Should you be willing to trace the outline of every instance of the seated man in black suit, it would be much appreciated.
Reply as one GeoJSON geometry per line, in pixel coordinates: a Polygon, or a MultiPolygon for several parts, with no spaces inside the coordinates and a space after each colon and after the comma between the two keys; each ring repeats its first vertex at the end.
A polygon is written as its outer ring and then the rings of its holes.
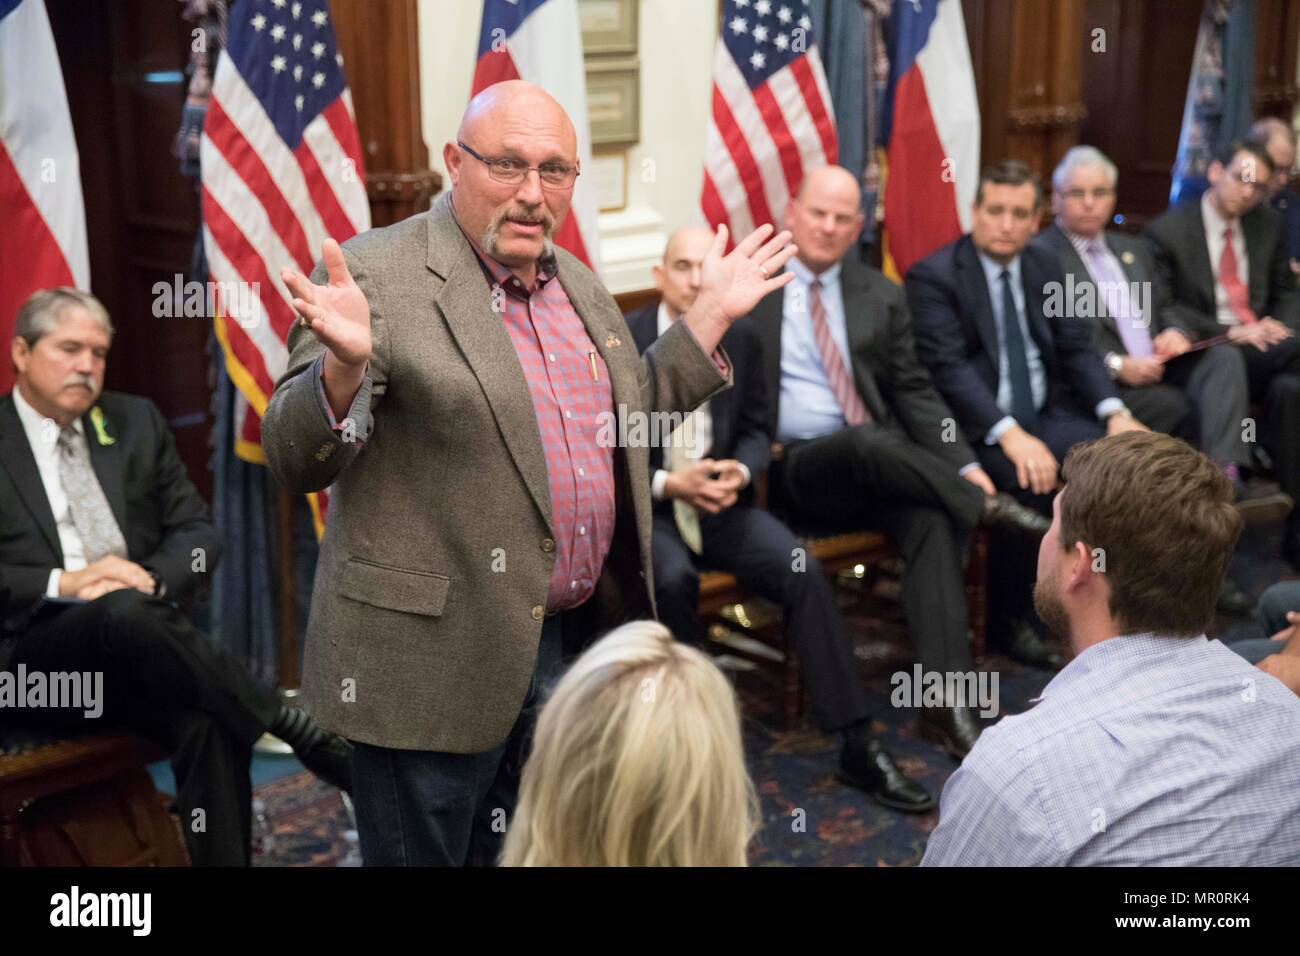
{"type": "MultiPolygon", "coordinates": [[[[904,280],[914,319],[917,353],[964,431],[974,442],[975,453],[997,489],[1008,491],[1044,515],[1049,515],[1060,463],[1068,449],[1077,442],[1130,429],[1144,429],[1119,398],[1084,323],[1049,313],[1046,303],[1054,283],[1063,288],[1064,276],[1055,255],[1028,245],[1036,229],[1042,201],[1040,184],[1023,162],[1006,161],[982,171],[972,212],[972,232],[913,265],[904,280]]],[[[990,565],[992,620],[1031,644],[1032,592],[1037,550],[1011,546],[990,565]]]]}
{"type": "MultiPolygon", "coordinates": [[[[840,166],[810,171],[785,211],[785,227],[792,231],[798,255],[787,266],[796,280],[761,301],[750,315],[761,343],[767,393],[775,398],[770,426],[785,449],[784,459],[771,473],[772,498],[782,500],[795,523],[823,525],[839,530],[868,527],[886,533],[905,556],[901,596],[918,663],[927,674],[972,672],[963,571],[971,531],[983,521],[1026,522],[1030,533],[1045,530],[1046,522],[995,492],[913,352],[909,318],[902,290],[878,272],[846,256],[865,223],[856,177],[840,166]]],[[[980,727],[962,700],[920,711],[920,732],[960,759],[973,744],[980,727]]]]}
{"type": "Polygon", "coordinates": [[[170,751],[176,776],[182,827],[192,861],[197,865],[247,865],[250,860],[251,796],[249,769],[253,743],[268,729],[291,745],[307,767],[332,784],[350,787],[351,752],[347,742],[319,730],[303,711],[282,705],[274,692],[255,683],[235,660],[214,650],[177,605],[192,597],[219,556],[220,542],[204,504],[189,480],[162,415],[148,400],[101,390],[113,329],[104,306],[87,293],[62,288],[37,292],[19,310],[12,347],[16,389],[0,398],[0,576],[10,593],[0,638],[0,669],[28,673],[94,672],[102,674],[101,714],[89,718],[81,708],[23,708],[4,715],[8,723],[85,733],[110,725],[131,729],[170,751]]]}
{"type": "MultiPolygon", "coordinates": [[[[879,740],[871,735],[868,700],[858,678],[849,639],[827,578],[814,556],[799,557],[800,544],[791,531],[769,512],[752,506],[752,484],[768,468],[771,440],[767,396],[758,341],[747,319],[733,324],[722,341],[733,365],[734,385],[688,415],[663,446],[651,448],[650,470],[655,509],[652,541],[656,604],[660,618],[680,640],[702,642],[697,614],[698,565],[733,573],[746,587],[780,605],[800,656],[816,723],[825,732],[842,734],[841,768],[844,778],[886,806],[914,813],[934,809],[935,799],[900,770],[879,740]]],[[[706,227],[686,227],[672,234],[654,276],[663,301],[628,314],[627,323],[641,353],[693,304],[699,288],[701,264],[714,236],[706,227]]]]}
{"type": "MultiPolygon", "coordinates": [[[[1200,198],[1183,201],[1153,221],[1148,229],[1165,306],[1164,325],[1180,329],[1196,341],[1226,335],[1245,359],[1252,401],[1262,404],[1266,412],[1257,437],[1272,457],[1277,481],[1293,500],[1300,494],[1300,341],[1295,334],[1300,327],[1300,298],[1291,269],[1281,217],[1263,202],[1273,165],[1263,146],[1245,140],[1230,144],[1208,167],[1209,188],[1200,198]]],[[[1284,534],[1282,555],[1300,568],[1300,513],[1292,511],[1284,534]]]]}

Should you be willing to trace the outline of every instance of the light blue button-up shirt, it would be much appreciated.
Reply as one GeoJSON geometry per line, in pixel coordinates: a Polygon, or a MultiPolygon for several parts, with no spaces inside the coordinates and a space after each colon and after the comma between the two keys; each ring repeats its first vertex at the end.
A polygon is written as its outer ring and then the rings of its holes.
{"type": "Polygon", "coordinates": [[[1300,699],[1283,684],[1249,664],[1218,641],[1137,634],[1107,639],[1084,650],[1049,683],[1033,708],[988,728],[943,789],[940,824],[930,838],[923,865],[1300,865],[1300,699]]]}
{"type": "MultiPolygon", "coordinates": [[[[780,393],[777,436],[779,442],[820,437],[842,429],[846,424],[842,410],[827,379],[813,331],[811,312],[811,283],[818,277],[795,257],[785,267],[797,277],[784,287],[780,367],[780,393]]],[[[821,285],[820,294],[830,332],[851,379],[853,371],[849,361],[848,338],[840,279],[841,265],[836,263],[820,275],[821,285]]]]}

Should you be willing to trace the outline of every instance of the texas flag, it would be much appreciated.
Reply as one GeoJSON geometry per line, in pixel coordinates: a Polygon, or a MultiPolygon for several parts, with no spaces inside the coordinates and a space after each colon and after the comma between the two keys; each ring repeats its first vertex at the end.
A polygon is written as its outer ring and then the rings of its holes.
{"type": "MultiPolygon", "coordinates": [[[[18,307],[35,291],[61,284],[89,290],[88,243],[77,149],[57,51],[43,0],[0,0],[0,341],[8,348],[18,307]]],[[[0,362],[0,392],[9,392],[13,383],[11,363],[6,359],[0,362]]]]}
{"type": "Polygon", "coordinates": [[[980,115],[960,0],[894,0],[887,28],[890,74],[882,122],[882,141],[888,150],[884,202],[886,272],[898,280],[914,263],[969,230],[971,207],[978,183],[980,148],[980,115]]]}
{"type": "MultiPolygon", "coordinates": [[[[581,34],[576,0],[485,0],[471,96],[498,82],[520,78],[544,88],[562,105],[576,128],[580,169],[587,174],[591,168],[591,148],[581,34]]],[[[580,175],[575,185],[570,213],[555,234],[555,242],[599,273],[597,218],[597,205],[591,175],[580,175]]]]}

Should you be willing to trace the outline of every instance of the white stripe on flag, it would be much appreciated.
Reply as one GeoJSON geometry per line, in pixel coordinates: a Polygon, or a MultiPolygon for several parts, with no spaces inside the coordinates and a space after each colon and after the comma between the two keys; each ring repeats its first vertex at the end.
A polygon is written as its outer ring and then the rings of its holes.
{"type": "Polygon", "coordinates": [[[0,22],[0,135],[23,186],[56,240],[78,289],[90,289],[88,243],[78,155],[59,58],[43,0],[24,0],[0,22]]]}
{"type": "MultiPolygon", "coordinates": [[[[274,330],[260,301],[250,295],[238,297],[243,301],[252,303],[250,316],[235,315],[236,320],[262,356],[268,374],[273,384],[287,368],[288,354],[287,346],[274,330]]],[[[238,272],[216,240],[209,227],[204,225],[204,239],[210,274],[213,280],[220,282],[241,282],[248,283],[252,281],[238,272]]],[[[224,306],[233,314],[237,308],[237,303],[223,302],[224,306]]]]}
{"type": "Polygon", "coordinates": [[[815,122],[806,105],[797,82],[788,67],[774,73],[769,80],[769,87],[781,111],[800,156],[803,175],[826,164],[827,160],[815,122]]]}
{"type": "Polygon", "coordinates": [[[360,172],[355,169],[324,116],[319,114],[303,130],[303,141],[315,158],[328,185],[345,213],[355,232],[362,232],[370,228],[368,199],[360,179],[360,172]],[[352,170],[353,182],[345,181],[345,170],[352,170]]]}
{"type": "Polygon", "coordinates": [[[214,82],[213,94],[232,123],[255,150],[282,195],[299,220],[312,256],[319,255],[321,242],[329,235],[311,198],[300,166],[258,101],[231,61],[224,57],[214,82]]]}
{"type": "Polygon", "coordinates": [[[953,160],[957,211],[964,232],[970,229],[970,209],[977,191],[980,149],[980,114],[963,17],[958,0],[940,0],[935,20],[932,24],[926,45],[917,56],[917,66],[921,73],[934,123],[946,157],[953,160]]]}
{"type": "Polygon", "coordinates": [[[723,43],[719,43],[715,69],[715,83],[725,99],[757,165],[763,181],[763,191],[771,216],[779,218],[783,213],[789,195],[776,143],[755,102],[747,84],[723,43]]]}
{"type": "Polygon", "coordinates": [[[706,147],[705,167],[712,178],[717,191],[726,210],[733,243],[738,241],[751,233],[755,227],[747,199],[747,195],[731,156],[720,136],[715,125],[711,122],[706,147]]]}
{"type": "Polygon", "coordinates": [[[806,56],[814,78],[818,92],[824,108],[833,128],[835,123],[832,100],[830,94],[823,64],[820,58],[818,48],[815,44],[807,52],[806,56]]]}
{"type": "MultiPolygon", "coordinates": [[[[292,296],[278,274],[281,268],[296,268],[296,263],[274,229],[261,202],[227,162],[224,156],[206,134],[201,137],[200,154],[204,184],[212,196],[237,226],[263,262],[272,282],[274,290],[291,308],[292,296]]],[[[268,290],[262,289],[263,295],[271,294],[268,290]]]]}

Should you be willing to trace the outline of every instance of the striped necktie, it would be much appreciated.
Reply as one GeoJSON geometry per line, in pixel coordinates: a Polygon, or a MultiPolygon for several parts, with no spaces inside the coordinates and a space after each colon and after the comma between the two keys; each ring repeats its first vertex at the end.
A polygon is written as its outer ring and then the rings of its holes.
{"type": "Polygon", "coordinates": [[[848,426],[870,423],[872,419],[845,366],[842,355],[832,335],[820,293],[821,281],[818,277],[810,283],[810,302],[813,331],[821,362],[831,390],[841,409],[848,426]]]}

